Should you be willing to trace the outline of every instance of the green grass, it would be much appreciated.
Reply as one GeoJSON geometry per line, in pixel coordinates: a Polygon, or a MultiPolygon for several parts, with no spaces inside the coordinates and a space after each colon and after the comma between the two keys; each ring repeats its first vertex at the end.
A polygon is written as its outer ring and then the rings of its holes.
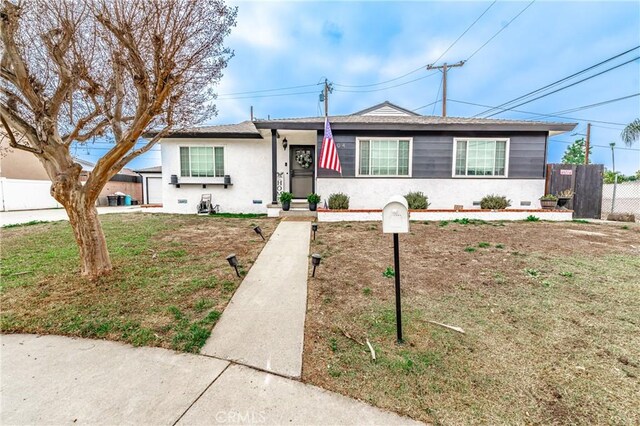
{"type": "MultiPolygon", "coordinates": [[[[241,253],[242,271],[246,272],[264,245],[263,241],[253,242],[255,235],[247,219],[221,218],[213,220],[206,216],[158,215],[137,213],[101,216],[114,269],[112,273],[91,283],[80,276],[78,250],[68,222],[41,223],[2,230],[0,297],[0,330],[5,333],[56,334],[117,340],[137,345],[159,346],[196,353],[206,340],[210,331],[240,282],[220,251],[241,253]]],[[[254,218],[268,237],[275,228],[276,221],[254,218]]]]}
{"type": "Polygon", "coordinates": [[[491,244],[487,242],[479,242],[478,245],[478,247],[482,248],[486,248],[491,247],[491,244]]]}
{"type": "Polygon", "coordinates": [[[394,267],[389,266],[383,271],[382,275],[387,278],[391,278],[395,276],[395,272],[393,268],[394,267]]]}
{"type": "Polygon", "coordinates": [[[471,253],[476,251],[476,248],[474,247],[469,246],[464,248],[464,251],[467,252],[471,253]]]}
{"type": "Polygon", "coordinates": [[[590,224],[592,223],[587,220],[583,219],[573,219],[572,221],[573,223],[586,224],[590,224]]]}
{"type": "Polygon", "coordinates": [[[5,225],[0,228],[4,229],[8,229],[13,228],[30,226],[40,224],[47,223],[49,223],[45,221],[33,220],[28,222],[16,224],[11,224],[5,225]]]}
{"type": "Polygon", "coordinates": [[[238,218],[242,219],[255,218],[266,218],[267,214],[242,213],[241,213],[214,213],[216,214],[212,214],[208,217],[215,218],[238,218]]]}

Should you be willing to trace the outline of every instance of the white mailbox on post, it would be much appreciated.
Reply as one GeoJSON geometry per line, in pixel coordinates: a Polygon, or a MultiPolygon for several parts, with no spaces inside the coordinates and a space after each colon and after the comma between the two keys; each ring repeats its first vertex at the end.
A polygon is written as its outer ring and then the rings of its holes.
{"type": "Polygon", "coordinates": [[[409,233],[409,215],[408,204],[406,200],[403,196],[392,196],[383,209],[383,233],[409,233]]]}

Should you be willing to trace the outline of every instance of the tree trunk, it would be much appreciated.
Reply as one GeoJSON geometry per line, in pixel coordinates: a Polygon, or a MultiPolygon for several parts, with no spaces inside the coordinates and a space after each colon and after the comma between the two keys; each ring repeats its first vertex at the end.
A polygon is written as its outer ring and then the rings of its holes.
{"type": "Polygon", "coordinates": [[[81,195],[65,205],[66,210],[80,251],[80,257],[82,264],[82,275],[92,279],[109,273],[112,269],[111,263],[107,247],[106,241],[98,215],[97,209],[93,202],[86,202],[81,195]]]}

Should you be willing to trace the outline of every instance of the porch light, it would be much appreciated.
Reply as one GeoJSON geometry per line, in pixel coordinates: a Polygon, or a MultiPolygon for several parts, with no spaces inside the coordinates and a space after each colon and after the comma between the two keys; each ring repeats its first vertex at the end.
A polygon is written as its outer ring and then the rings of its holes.
{"type": "Polygon", "coordinates": [[[316,267],[320,265],[321,259],[321,255],[316,253],[311,256],[313,268],[312,277],[316,277],[315,276],[316,267]]]}
{"type": "Polygon", "coordinates": [[[253,229],[256,233],[262,237],[263,241],[265,240],[264,236],[263,236],[261,228],[259,226],[255,226],[253,229]]]}
{"type": "Polygon", "coordinates": [[[286,137],[285,137],[282,142],[283,149],[286,150],[288,145],[288,142],[286,137]]]}
{"type": "Polygon", "coordinates": [[[238,269],[238,261],[236,257],[236,256],[235,252],[234,254],[230,254],[230,255],[226,257],[226,259],[228,262],[230,266],[234,267],[235,270],[238,277],[240,277],[240,275],[238,269]]]}
{"type": "Polygon", "coordinates": [[[316,238],[316,233],[318,229],[318,224],[316,223],[312,223],[311,227],[313,232],[313,240],[317,239],[316,238]]]}

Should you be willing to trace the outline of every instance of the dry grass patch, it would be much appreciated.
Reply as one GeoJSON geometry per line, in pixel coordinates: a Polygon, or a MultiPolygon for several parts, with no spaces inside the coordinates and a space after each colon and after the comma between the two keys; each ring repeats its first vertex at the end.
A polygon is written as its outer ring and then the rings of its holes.
{"type": "Polygon", "coordinates": [[[412,223],[411,233],[400,237],[405,345],[396,345],[393,279],[386,269],[393,266],[392,236],[382,234],[380,223],[348,223],[322,224],[311,251],[323,254],[323,262],[316,279],[310,279],[303,373],[303,380],[427,422],[447,424],[637,424],[640,420],[637,403],[640,399],[640,227],[570,223],[521,222],[488,224],[480,221],[460,222],[412,223]],[[429,320],[464,327],[464,335],[430,324],[429,320]],[[368,338],[376,349],[378,360],[373,364],[366,346],[358,344],[368,338]]]}
{"type": "Polygon", "coordinates": [[[233,252],[239,256],[242,274],[247,272],[265,244],[251,227],[260,225],[266,238],[274,231],[277,222],[264,218],[237,218],[141,214],[107,214],[101,217],[114,267],[113,274],[92,283],[80,277],[78,251],[68,222],[58,222],[2,229],[0,302],[2,307],[0,327],[3,333],[27,333],[56,334],[117,340],[139,345],[158,346],[196,353],[207,339],[213,326],[241,281],[226,261],[225,256],[233,252]]]}

